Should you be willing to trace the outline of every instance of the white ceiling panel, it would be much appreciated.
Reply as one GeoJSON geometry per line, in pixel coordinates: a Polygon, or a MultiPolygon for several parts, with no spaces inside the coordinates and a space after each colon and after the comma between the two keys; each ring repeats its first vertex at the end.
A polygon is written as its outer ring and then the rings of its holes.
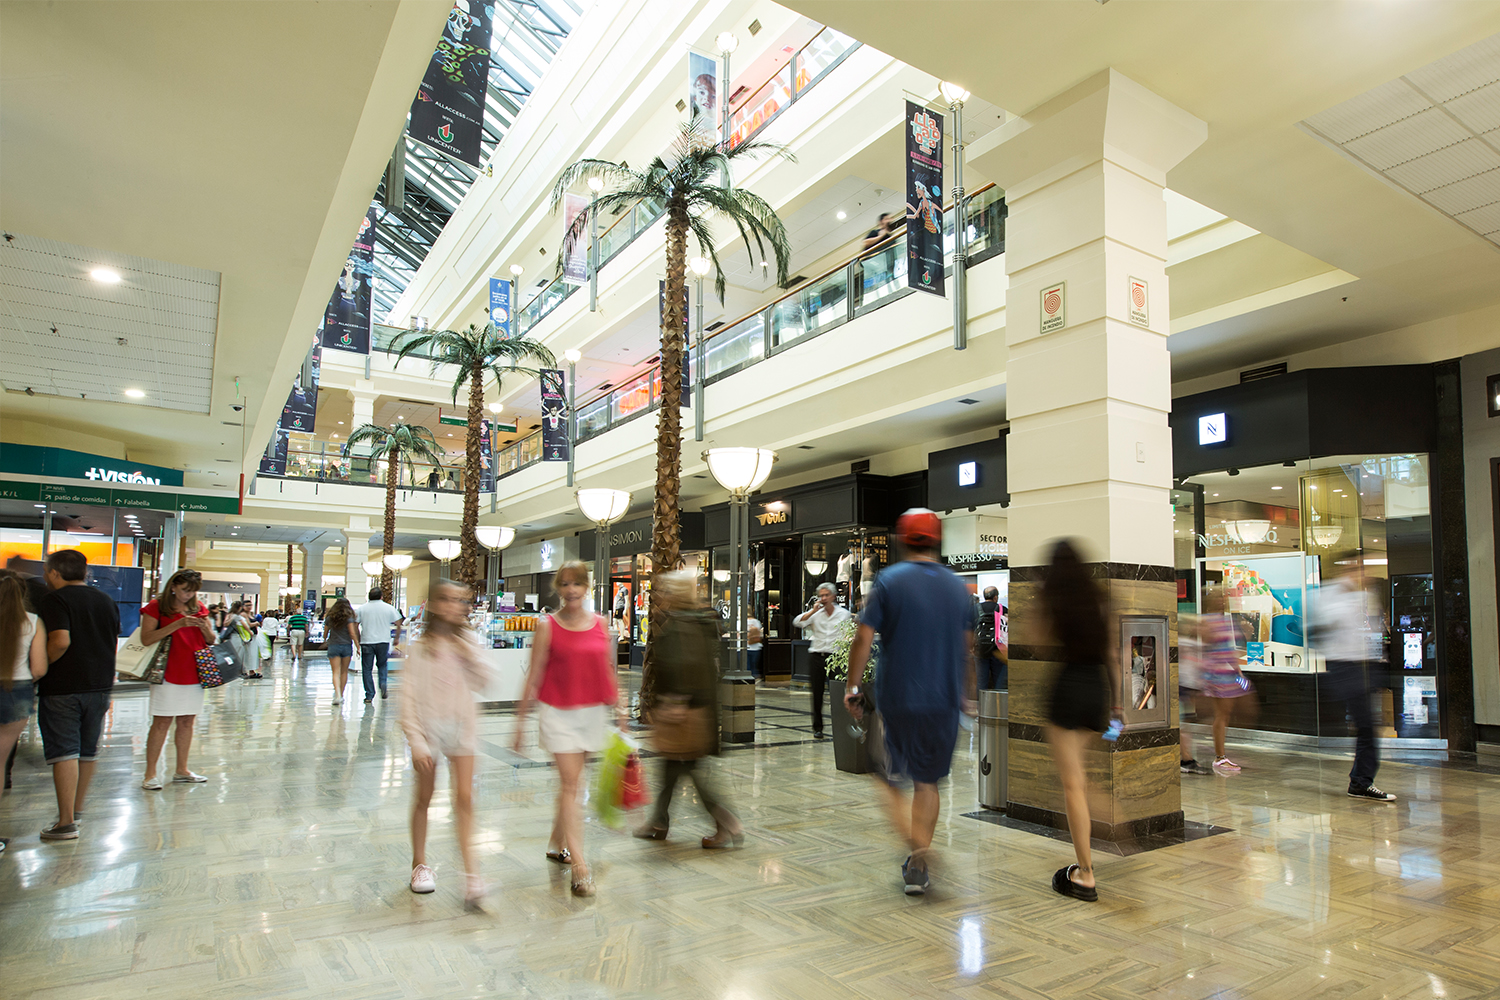
{"type": "Polygon", "coordinates": [[[8,358],[0,382],[8,391],[81,397],[205,413],[209,411],[221,276],[216,272],[22,235],[8,235],[0,248],[0,351],[8,358]],[[89,276],[95,268],[109,268],[121,276],[119,283],[104,283],[89,276]],[[138,402],[124,394],[128,388],[146,393],[138,402]]]}
{"type": "Polygon", "coordinates": [[[1302,127],[1492,243],[1500,246],[1500,211],[1494,207],[1500,203],[1500,38],[1498,34],[1306,119],[1302,127]]]}

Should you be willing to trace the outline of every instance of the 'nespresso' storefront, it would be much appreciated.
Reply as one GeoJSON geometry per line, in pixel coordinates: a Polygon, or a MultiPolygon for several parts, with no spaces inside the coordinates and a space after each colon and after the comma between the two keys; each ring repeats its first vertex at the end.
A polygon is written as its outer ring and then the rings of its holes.
{"type": "MultiPolygon", "coordinates": [[[[753,572],[751,613],[763,624],[765,639],[762,667],[768,678],[807,677],[807,642],[791,620],[809,606],[822,582],[835,586],[840,604],[856,614],[876,575],[893,556],[888,533],[902,511],[926,503],[926,472],[889,477],[860,472],[814,483],[763,492],[750,499],[750,562],[753,572]]],[[[730,595],[729,508],[726,502],[704,508],[704,540],[711,551],[711,601],[726,606],[730,595]]]]}
{"type": "Polygon", "coordinates": [[[1344,705],[1322,688],[1326,666],[1316,644],[1309,642],[1307,621],[1316,614],[1320,588],[1343,572],[1357,571],[1369,594],[1367,616],[1376,663],[1371,674],[1377,735],[1410,748],[1474,749],[1466,580],[1467,571],[1462,482],[1462,429],[1459,417],[1456,362],[1435,365],[1305,370],[1176,399],[1171,417],[1176,485],[1172,495],[1179,612],[1199,610],[1210,587],[1222,589],[1258,696],[1259,718],[1237,715],[1233,725],[1324,746],[1351,736],[1344,705]]]}

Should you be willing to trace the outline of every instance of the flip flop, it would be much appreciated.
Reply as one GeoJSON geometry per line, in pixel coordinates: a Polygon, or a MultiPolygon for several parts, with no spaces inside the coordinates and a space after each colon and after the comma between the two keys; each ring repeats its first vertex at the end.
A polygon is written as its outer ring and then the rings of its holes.
{"type": "Polygon", "coordinates": [[[1079,867],[1075,864],[1059,869],[1054,875],[1052,882],[1053,889],[1060,894],[1084,901],[1098,901],[1098,895],[1096,887],[1085,887],[1073,881],[1070,877],[1071,872],[1079,867]]]}
{"type": "Polygon", "coordinates": [[[571,856],[566,846],[560,850],[548,850],[545,855],[547,859],[556,862],[567,865],[571,863],[571,856]]]}

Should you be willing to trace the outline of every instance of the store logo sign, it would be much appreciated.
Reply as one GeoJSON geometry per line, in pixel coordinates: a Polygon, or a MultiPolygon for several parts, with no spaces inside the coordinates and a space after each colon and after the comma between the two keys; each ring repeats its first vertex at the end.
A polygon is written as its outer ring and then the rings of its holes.
{"type": "Polygon", "coordinates": [[[977,462],[970,461],[962,463],[958,466],[958,485],[961,487],[973,486],[977,484],[977,462]]]}
{"type": "Polygon", "coordinates": [[[1227,419],[1225,414],[1221,413],[1206,415],[1199,418],[1199,442],[1202,446],[1227,443],[1227,419]]]}
{"type": "Polygon", "coordinates": [[[128,483],[160,486],[162,481],[158,478],[151,478],[138,471],[127,472],[118,470],[90,467],[84,474],[85,478],[95,481],[128,483]]]}
{"type": "Polygon", "coordinates": [[[760,514],[756,516],[761,526],[766,526],[771,524],[784,523],[789,521],[788,511],[784,510],[775,510],[760,514]]]}

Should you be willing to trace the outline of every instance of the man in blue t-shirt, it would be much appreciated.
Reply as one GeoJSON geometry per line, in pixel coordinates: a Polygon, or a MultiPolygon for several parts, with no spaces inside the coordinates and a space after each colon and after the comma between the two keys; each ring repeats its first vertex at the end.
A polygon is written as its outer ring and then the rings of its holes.
{"type": "MultiPolygon", "coordinates": [[[[876,632],[881,636],[881,652],[873,683],[875,705],[883,725],[887,775],[882,785],[893,821],[911,851],[902,868],[904,891],[910,895],[922,895],[930,885],[927,862],[940,805],[937,783],[950,773],[961,711],[974,716],[973,610],[968,590],[952,571],[938,561],[942,526],[935,512],[920,508],[907,511],[897,521],[896,534],[905,558],[879,575],[866,603],[849,657],[849,678],[862,677],[876,632]],[[913,780],[913,793],[909,802],[893,783],[903,776],[913,780]]],[[[863,711],[859,688],[851,686],[845,701],[857,719],[863,711]]]]}

